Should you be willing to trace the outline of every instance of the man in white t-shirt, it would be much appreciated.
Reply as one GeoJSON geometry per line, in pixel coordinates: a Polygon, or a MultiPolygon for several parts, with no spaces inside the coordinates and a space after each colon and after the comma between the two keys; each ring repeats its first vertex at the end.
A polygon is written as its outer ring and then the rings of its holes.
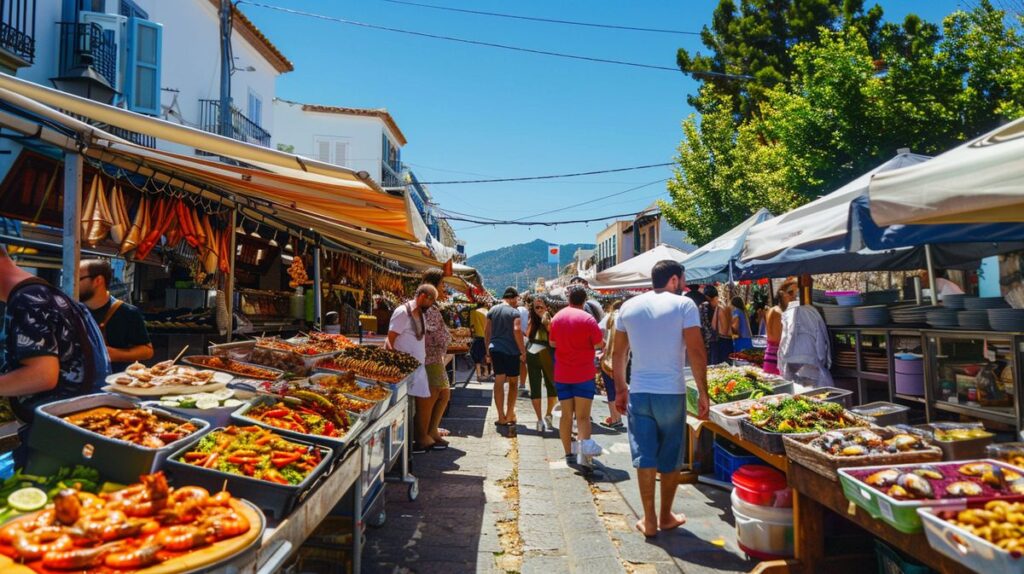
{"type": "MultiPolygon", "coordinates": [[[[434,285],[424,284],[418,287],[414,299],[398,306],[393,312],[389,323],[386,347],[392,349],[410,354],[422,363],[413,374],[408,387],[408,395],[413,398],[412,404],[415,409],[417,399],[430,399],[430,391],[428,379],[424,365],[426,357],[425,342],[426,329],[425,313],[436,301],[438,293],[434,285]]],[[[421,429],[419,425],[415,425],[418,436],[414,436],[413,453],[424,453],[433,440],[426,432],[426,427],[421,429]]]]}
{"type": "Polygon", "coordinates": [[[699,394],[699,418],[706,419],[709,406],[706,380],[707,360],[697,305],[689,298],[680,296],[685,285],[683,266],[672,260],[664,260],[655,264],[652,270],[653,291],[634,297],[623,303],[616,320],[613,365],[617,397],[616,406],[620,412],[628,412],[628,433],[634,466],[637,470],[644,515],[635,527],[647,537],[655,536],[659,530],[671,530],[685,523],[685,516],[671,512],[684,456],[686,429],[686,387],[684,355],[688,360],[699,394]],[[660,474],[661,488],[660,512],[655,512],[654,496],[656,473],[660,474]],[[626,366],[630,350],[632,354],[630,386],[626,386],[626,366]]]}

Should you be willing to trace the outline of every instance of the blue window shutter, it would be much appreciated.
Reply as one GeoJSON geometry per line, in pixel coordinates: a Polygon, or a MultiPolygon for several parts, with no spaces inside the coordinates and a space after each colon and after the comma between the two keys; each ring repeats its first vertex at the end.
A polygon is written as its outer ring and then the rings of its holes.
{"type": "Polygon", "coordinates": [[[141,113],[157,116],[161,113],[160,97],[162,46],[162,25],[143,19],[131,17],[128,23],[127,58],[124,91],[128,109],[141,113]]]}

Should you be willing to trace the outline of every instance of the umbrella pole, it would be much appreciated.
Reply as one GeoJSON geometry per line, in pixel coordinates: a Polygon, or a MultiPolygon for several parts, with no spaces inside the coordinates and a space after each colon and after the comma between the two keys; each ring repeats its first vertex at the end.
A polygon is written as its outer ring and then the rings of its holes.
{"type": "Polygon", "coordinates": [[[925,244],[924,247],[926,260],[928,279],[929,277],[930,295],[932,305],[938,305],[935,274],[932,253],[930,244],[925,244]]]}

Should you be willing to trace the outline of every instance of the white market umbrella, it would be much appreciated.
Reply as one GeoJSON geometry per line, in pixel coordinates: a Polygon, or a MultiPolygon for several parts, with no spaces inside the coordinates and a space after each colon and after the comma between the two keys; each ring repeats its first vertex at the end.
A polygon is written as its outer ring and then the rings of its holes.
{"type": "Polygon", "coordinates": [[[687,252],[665,244],[660,244],[655,247],[637,256],[597,273],[595,281],[591,284],[591,288],[598,290],[613,290],[648,289],[652,288],[651,279],[651,271],[655,263],[664,260],[670,260],[681,261],[687,256],[687,252]]]}
{"type": "Polygon", "coordinates": [[[752,216],[727,232],[690,253],[682,262],[685,267],[685,271],[687,283],[711,283],[729,281],[733,279],[735,265],[743,250],[746,238],[751,228],[771,218],[772,214],[766,208],[761,208],[752,216]]]}
{"type": "Polygon", "coordinates": [[[903,152],[893,158],[835,191],[788,212],[753,226],[747,235],[742,258],[744,262],[760,259],[767,259],[788,249],[813,245],[840,245],[845,247],[849,226],[851,201],[867,194],[870,179],[877,174],[922,163],[931,159],[927,156],[903,152]]]}
{"type": "Polygon", "coordinates": [[[878,174],[869,183],[869,198],[871,217],[878,225],[965,223],[1005,223],[1024,222],[1024,118],[1020,118],[985,135],[938,156],[925,164],[878,174]]]}

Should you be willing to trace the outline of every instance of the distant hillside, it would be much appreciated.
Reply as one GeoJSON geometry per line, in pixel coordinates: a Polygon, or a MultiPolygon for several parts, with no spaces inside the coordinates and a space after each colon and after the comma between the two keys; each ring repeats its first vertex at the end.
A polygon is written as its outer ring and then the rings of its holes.
{"type": "MultiPolygon", "coordinates": [[[[509,246],[481,253],[468,258],[467,264],[475,268],[480,272],[487,287],[499,294],[509,285],[518,286],[522,290],[532,290],[538,276],[549,280],[555,276],[556,270],[554,265],[547,263],[547,248],[549,242],[538,239],[531,242],[509,246]]],[[[569,263],[577,248],[594,249],[594,244],[582,244],[572,243],[561,245],[560,258],[560,266],[569,263]]]]}

